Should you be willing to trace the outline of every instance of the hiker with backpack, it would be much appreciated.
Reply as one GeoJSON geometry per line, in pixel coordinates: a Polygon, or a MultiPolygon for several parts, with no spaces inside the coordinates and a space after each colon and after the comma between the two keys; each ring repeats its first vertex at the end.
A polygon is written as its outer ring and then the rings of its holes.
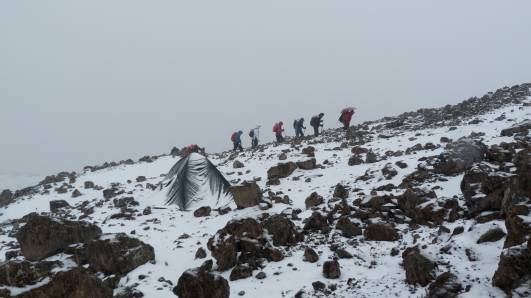
{"type": "Polygon", "coordinates": [[[241,150],[239,151],[243,153],[243,149],[241,139],[243,133],[240,129],[240,131],[234,132],[231,136],[231,141],[232,141],[234,146],[233,151],[241,150]]]}
{"type": "Polygon", "coordinates": [[[302,118],[294,120],[294,124],[293,122],[295,133],[297,138],[301,137],[305,137],[304,136],[303,128],[305,131],[306,127],[304,127],[304,118],[302,118]]]}
{"type": "Polygon", "coordinates": [[[310,124],[314,129],[314,135],[316,138],[319,134],[319,127],[324,127],[322,118],[324,117],[324,113],[319,113],[321,114],[312,117],[310,123],[310,124]]]}
{"type": "Polygon", "coordinates": [[[275,134],[277,143],[280,143],[284,141],[284,138],[282,134],[284,131],[283,127],[283,122],[281,121],[277,123],[273,126],[273,131],[275,134]]]}
{"type": "Polygon", "coordinates": [[[344,125],[344,129],[346,130],[349,128],[352,117],[355,112],[355,108],[351,107],[347,107],[341,111],[341,114],[338,120],[344,125]]]}
{"type": "Polygon", "coordinates": [[[347,107],[341,111],[341,114],[338,120],[342,123],[347,134],[347,138],[348,140],[351,136],[349,126],[350,128],[350,123],[353,115],[355,112],[355,108],[351,107],[347,107]]]}
{"type": "Polygon", "coordinates": [[[255,149],[258,145],[259,141],[258,137],[259,133],[259,130],[260,126],[259,126],[255,128],[250,130],[249,135],[249,136],[251,139],[252,149],[255,149]]]}

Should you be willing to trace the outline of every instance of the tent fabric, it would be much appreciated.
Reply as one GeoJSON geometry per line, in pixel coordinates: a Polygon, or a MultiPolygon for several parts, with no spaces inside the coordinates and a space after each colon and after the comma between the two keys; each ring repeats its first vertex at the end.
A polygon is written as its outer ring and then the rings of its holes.
{"type": "Polygon", "coordinates": [[[221,198],[227,198],[229,193],[230,184],[219,170],[210,161],[207,157],[197,153],[191,153],[177,162],[170,170],[167,174],[164,184],[168,188],[166,204],[176,204],[182,211],[191,209],[201,201],[201,205],[220,206],[225,206],[231,202],[221,198]]]}

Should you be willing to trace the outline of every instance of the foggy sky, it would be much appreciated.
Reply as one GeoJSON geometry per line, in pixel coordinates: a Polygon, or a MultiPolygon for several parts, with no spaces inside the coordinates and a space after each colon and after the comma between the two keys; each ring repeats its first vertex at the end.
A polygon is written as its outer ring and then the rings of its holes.
{"type": "MultiPolygon", "coordinates": [[[[272,139],[271,127],[275,121],[285,120],[288,134],[292,134],[291,123],[295,117],[309,117],[320,112],[325,112],[325,127],[337,127],[338,111],[349,104],[359,108],[353,120],[359,122],[425,107],[435,107],[458,102],[472,96],[480,96],[494,88],[531,81],[531,1],[339,1],[135,1],[131,0],[95,1],[0,1],[0,174],[24,173],[49,174],[64,170],[76,170],[85,165],[167,152],[173,147],[197,143],[214,152],[231,148],[230,134],[239,128],[246,132],[257,124],[263,125],[262,136],[268,140],[272,139]]],[[[249,145],[249,139],[244,137],[244,147],[249,145]]]]}

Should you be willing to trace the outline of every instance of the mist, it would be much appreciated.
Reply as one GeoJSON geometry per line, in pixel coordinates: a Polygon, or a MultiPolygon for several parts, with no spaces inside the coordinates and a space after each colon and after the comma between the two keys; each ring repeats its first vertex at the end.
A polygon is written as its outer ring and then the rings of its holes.
{"type": "MultiPolygon", "coordinates": [[[[530,1],[379,1],[375,3],[351,1],[123,1],[59,1],[4,1],[0,3],[0,177],[23,175],[45,175],[64,170],[78,170],[86,165],[168,152],[174,146],[181,147],[195,143],[213,152],[231,149],[230,134],[236,130],[246,131],[261,124],[262,143],[273,139],[271,128],[276,121],[285,121],[288,135],[293,135],[291,124],[295,118],[310,116],[324,112],[326,128],[338,127],[339,111],[347,105],[359,108],[353,119],[355,123],[425,107],[436,107],[459,102],[472,96],[480,96],[499,87],[531,81],[530,1]]],[[[244,146],[250,146],[250,138],[244,138],[244,146]]]]}

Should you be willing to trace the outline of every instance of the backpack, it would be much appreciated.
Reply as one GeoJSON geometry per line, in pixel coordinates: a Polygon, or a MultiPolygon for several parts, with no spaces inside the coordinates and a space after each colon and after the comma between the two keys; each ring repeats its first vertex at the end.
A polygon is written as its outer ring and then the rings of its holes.
{"type": "Polygon", "coordinates": [[[310,125],[313,126],[317,126],[318,124],[317,122],[319,121],[317,116],[315,116],[311,118],[310,125]]]}
{"type": "Polygon", "coordinates": [[[231,141],[234,142],[236,141],[237,133],[238,132],[234,132],[231,136],[231,141]]]}
{"type": "Polygon", "coordinates": [[[295,130],[297,130],[299,126],[299,121],[298,120],[294,120],[293,126],[295,130]]]}
{"type": "Polygon", "coordinates": [[[253,128],[251,131],[250,129],[249,136],[250,138],[254,138],[255,134],[254,129],[253,128]]]}

